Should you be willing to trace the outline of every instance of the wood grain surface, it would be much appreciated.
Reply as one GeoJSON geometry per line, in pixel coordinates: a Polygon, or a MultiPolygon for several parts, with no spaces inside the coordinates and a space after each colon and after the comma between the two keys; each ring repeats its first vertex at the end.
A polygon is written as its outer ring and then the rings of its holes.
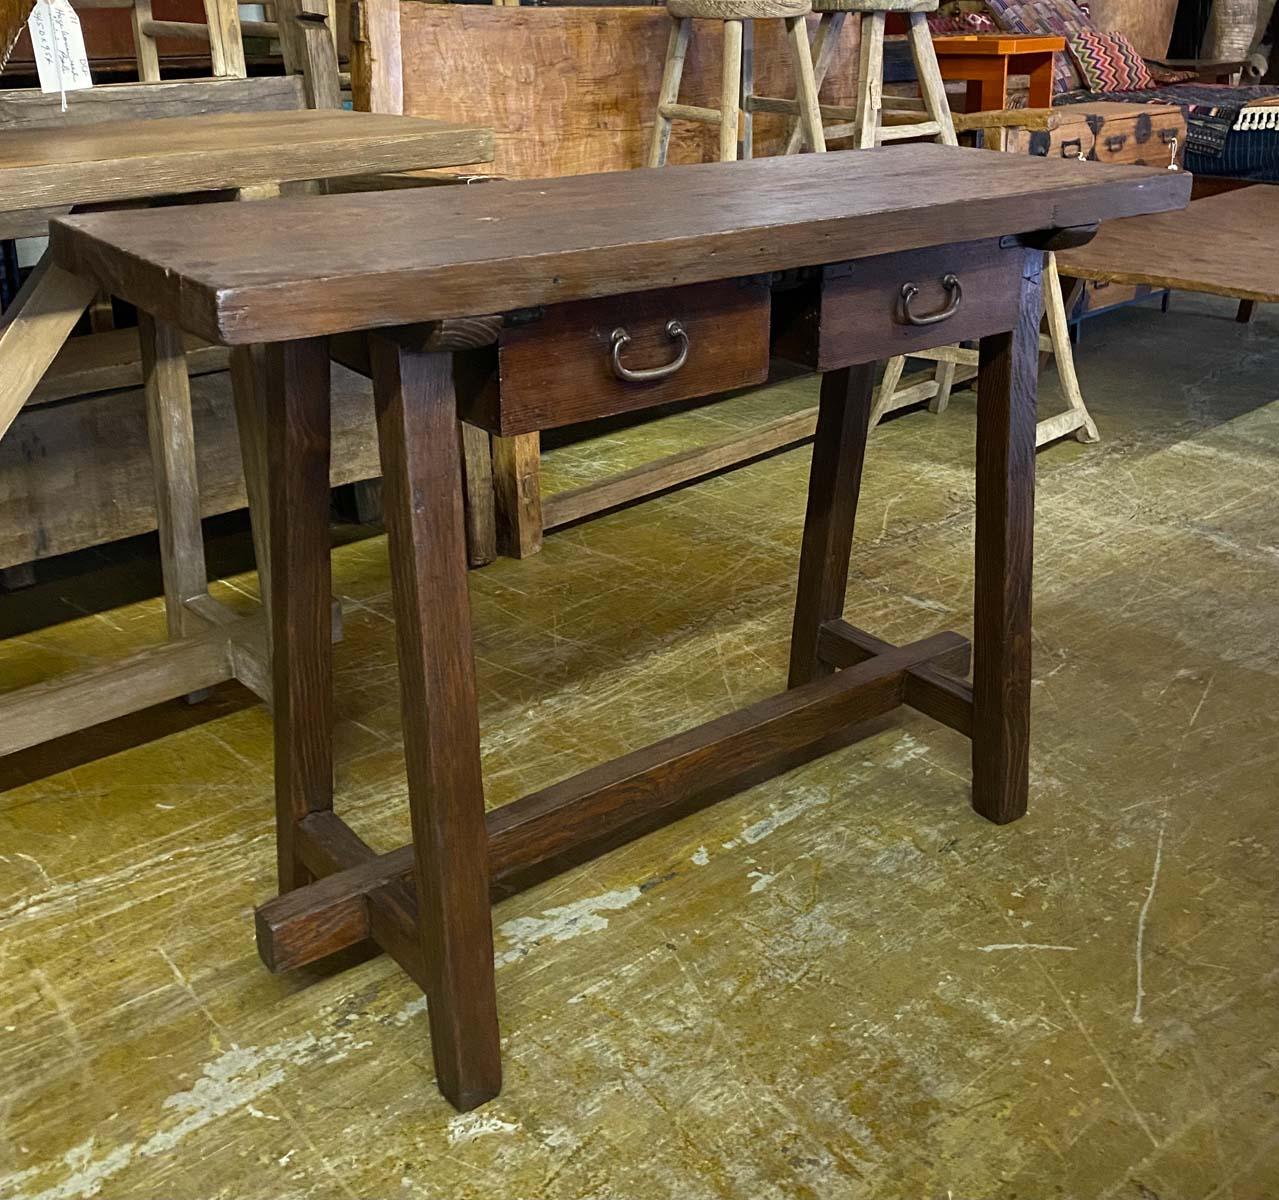
{"type": "Polygon", "coordinates": [[[1105,225],[1091,244],[1058,255],[1058,269],[1062,275],[1096,281],[1181,289],[1261,302],[1279,302],[1279,278],[1274,267],[1279,258],[1279,189],[1257,185],[1198,200],[1184,210],[1129,219],[1105,225]]]}
{"type": "Polygon", "coordinates": [[[55,205],[94,203],[156,195],[379,171],[459,165],[491,158],[491,138],[486,129],[342,110],[302,111],[285,113],[230,113],[79,125],[56,129],[20,129],[7,132],[0,146],[0,212],[55,205]]]}
{"type": "Polygon", "coordinates": [[[87,214],[56,221],[50,230],[55,261],[198,335],[223,344],[279,340],[549,304],[851,259],[910,249],[1178,208],[1188,200],[1191,180],[1181,173],[1043,161],[928,144],[879,149],[543,180],[490,183],[483,187],[359,194],[200,209],[87,214]]]}

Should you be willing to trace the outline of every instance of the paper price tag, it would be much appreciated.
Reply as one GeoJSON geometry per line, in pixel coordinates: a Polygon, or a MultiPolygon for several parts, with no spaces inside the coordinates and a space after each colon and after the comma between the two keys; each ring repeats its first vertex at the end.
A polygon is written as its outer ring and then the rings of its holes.
{"type": "Polygon", "coordinates": [[[45,93],[62,93],[64,111],[66,107],[65,92],[92,87],[92,83],[87,54],[79,20],[68,0],[38,0],[27,23],[34,51],[41,89],[45,93]]]}

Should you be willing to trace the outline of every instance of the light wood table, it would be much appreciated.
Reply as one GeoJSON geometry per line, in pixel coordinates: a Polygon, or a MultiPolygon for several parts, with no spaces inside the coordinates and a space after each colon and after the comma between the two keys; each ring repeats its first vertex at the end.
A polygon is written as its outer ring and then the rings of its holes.
{"type": "Polygon", "coordinates": [[[968,82],[966,111],[1002,110],[1006,107],[1008,80],[1011,75],[1026,74],[1031,80],[1027,108],[1050,108],[1052,104],[1054,60],[1056,54],[1065,52],[1065,38],[1051,36],[1001,34],[937,36],[933,41],[943,79],[968,82]]]}
{"type": "Polygon", "coordinates": [[[291,200],[208,211],[88,214],[53,224],[54,261],[149,311],[157,325],[224,344],[266,343],[279,897],[258,910],[259,951],[272,970],[285,970],[370,941],[390,953],[426,991],[437,1083],[453,1105],[468,1109],[498,1094],[501,1076],[490,901],[855,738],[865,721],[908,703],[972,739],[973,807],[992,822],[1011,822],[1026,812],[1029,790],[1033,485],[1043,250],[1087,240],[1099,220],[1175,208],[1188,200],[1189,178],[1141,168],[1094,168],[932,145],[912,146],[417,192],[291,200]],[[716,365],[767,361],[771,349],[823,373],[794,619],[788,690],[485,813],[466,563],[458,410],[501,432],[527,431],[648,406],[683,376],[692,393],[717,391],[716,365]],[[947,632],[898,648],[841,619],[877,360],[934,344],[943,325],[949,337],[981,339],[977,448],[973,682],[966,638],[947,632]],[[330,337],[366,333],[385,481],[413,843],[379,855],[334,813],[328,497],[330,337]],[[544,359],[578,366],[578,387],[507,393],[486,410],[484,382],[457,392],[450,344],[473,331],[459,315],[509,312],[525,338],[545,337],[544,359]]]}
{"type": "MultiPolygon", "coordinates": [[[[163,197],[191,197],[198,192],[249,199],[278,194],[281,183],[463,165],[492,158],[492,133],[483,128],[339,110],[301,110],[215,114],[0,132],[0,229],[13,215],[69,206],[116,206],[163,197]]],[[[140,323],[142,367],[154,468],[170,643],[106,666],[0,695],[0,754],[6,754],[235,677],[269,699],[266,633],[262,619],[238,619],[209,595],[203,547],[184,341],[151,321],[143,304],[140,323]]],[[[45,254],[0,322],[0,437],[4,436],[100,287],[89,275],[66,271],[45,254]]],[[[252,495],[260,470],[259,387],[262,356],[247,348],[231,357],[247,488],[252,495]]],[[[219,223],[240,204],[182,207],[176,222],[199,210],[219,223]]],[[[269,271],[270,239],[259,245],[260,266],[269,271]]],[[[262,215],[268,225],[285,218],[269,205],[262,215]]],[[[255,530],[260,562],[265,556],[264,535],[255,530]]]]}

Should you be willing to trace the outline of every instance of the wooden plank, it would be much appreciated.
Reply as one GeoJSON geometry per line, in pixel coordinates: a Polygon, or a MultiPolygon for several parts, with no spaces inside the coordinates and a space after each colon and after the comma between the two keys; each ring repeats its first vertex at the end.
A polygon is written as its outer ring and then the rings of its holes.
{"type": "MultiPolygon", "coordinates": [[[[525,179],[634,168],[649,164],[658,99],[676,101],[660,89],[672,22],[663,6],[588,8],[499,7],[486,5],[433,5],[398,3],[403,65],[403,111],[408,114],[495,127],[494,174],[525,179]]],[[[723,76],[720,31],[710,22],[689,27],[679,99],[694,108],[718,109],[723,76]]],[[[768,96],[793,96],[796,89],[782,21],[759,21],[754,28],[755,91],[768,96]]],[[[717,160],[719,129],[680,123],[669,134],[669,162],[677,164],[717,160]]],[[[842,40],[825,91],[832,103],[854,101],[856,33],[842,40]]],[[[760,156],[781,152],[790,123],[782,116],[757,117],[752,128],[753,154],[760,156]]],[[[353,64],[353,86],[360,73],[353,64]]]]}
{"type": "Polygon", "coordinates": [[[256,112],[293,112],[306,106],[303,80],[289,77],[256,77],[252,79],[180,80],[141,83],[97,84],[93,88],[67,94],[67,109],[63,110],[59,93],[44,94],[34,87],[0,90],[0,130],[19,130],[94,124],[99,122],[200,116],[221,113],[256,112]]]}
{"type": "MultiPolygon", "coordinates": [[[[126,328],[68,338],[27,402],[28,407],[109,390],[139,387],[142,383],[142,368],[137,329],[126,328]]],[[[230,357],[226,348],[211,346],[189,335],[183,339],[189,376],[203,375],[227,369],[230,357]]]]}
{"type": "Polygon", "coordinates": [[[1027,810],[1029,781],[1031,654],[1031,606],[1039,327],[1043,309],[1041,285],[1042,252],[1026,250],[1019,321],[1010,332],[983,338],[980,345],[977,434],[974,659],[973,803],[977,812],[1000,825],[1018,819],[1027,810]]]}
{"type": "Polygon", "coordinates": [[[397,115],[404,113],[400,20],[401,0],[361,0],[351,8],[354,15],[350,60],[352,99],[356,110],[397,115]]]}
{"type": "Polygon", "coordinates": [[[46,253],[0,320],[0,440],[4,436],[98,290],[91,281],[65,271],[51,262],[46,253]]]}
{"type": "MultiPolygon", "coordinates": [[[[610,849],[635,834],[679,817],[698,799],[717,802],[784,766],[787,770],[826,750],[831,731],[851,728],[902,703],[907,672],[917,665],[953,659],[967,643],[958,634],[940,634],[775,696],[582,773],[486,814],[494,897],[519,889],[580,847],[586,854],[610,849]]],[[[383,889],[403,882],[413,870],[413,846],[407,845],[260,906],[256,915],[260,954],[273,969],[288,969],[332,954],[367,936],[370,912],[383,889]]]]}
{"type": "MultiPolygon", "coordinates": [[[[39,560],[156,529],[155,501],[142,391],[129,390],[24,409],[0,445],[0,567],[39,560]]],[[[191,380],[202,515],[206,517],[243,508],[247,504],[230,381],[225,373],[207,375],[191,380]]],[[[333,433],[332,486],[377,477],[379,470],[371,397],[366,385],[346,372],[336,372],[332,410],[333,433]]]]}
{"type": "Polygon", "coordinates": [[[233,677],[228,631],[214,631],[148,649],[111,663],[0,694],[0,757],[193,692],[210,688],[233,677]]]}
{"type": "Polygon", "coordinates": [[[871,150],[757,159],[733,165],[733,186],[726,188],[724,164],[695,164],[676,171],[627,172],[490,185],[280,200],[261,213],[250,205],[86,214],[54,222],[50,231],[56,261],[193,332],[224,344],[275,340],[551,304],[786,269],[797,263],[836,262],[934,245],[941,229],[955,243],[1171,208],[1185,203],[1192,182],[1184,174],[1138,168],[1080,169],[1080,165],[927,144],[871,150]],[[565,212],[591,212],[591,221],[565,221],[565,212]]]}
{"type": "Polygon", "coordinates": [[[1106,223],[1091,244],[1057,254],[1057,265],[1061,275],[1091,280],[1185,290],[1261,302],[1279,302],[1279,282],[1272,266],[1279,256],[1279,189],[1260,186],[1237,189],[1195,201],[1184,211],[1106,223]]]}
{"type": "Polygon", "coordinates": [[[797,445],[812,437],[816,427],[817,411],[815,407],[761,425],[744,434],[735,434],[712,443],[664,457],[596,482],[542,497],[544,529],[550,530],[590,515],[623,505],[704,478],[717,472],[797,445]]]}
{"type": "Polygon", "coordinates": [[[490,158],[491,135],[484,129],[339,110],[291,112],[216,113],[198,118],[183,117],[72,125],[56,129],[14,129],[0,143],[0,212],[67,204],[87,204],[272,182],[312,179],[380,171],[460,165],[490,158]]]}
{"type": "Polygon", "coordinates": [[[328,0],[277,0],[282,49],[286,70],[302,76],[305,82],[308,107],[314,109],[337,109],[341,107],[341,88],[338,76],[338,62],[329,21],[328,0]]]}
{"type": "Polygon", "coordinates": [[[487,866],[487,849],[474,658],[467,583],[462,474],[450,354],[426,352],[374,335],[370,344],[383,471],[410,812],[413,835],[415,893],[419,917],[415,933],[425,965],[432,1054],[440,1090],[460,1110],[466,1111],[496,1096],[502,1087],[487,866]]]}

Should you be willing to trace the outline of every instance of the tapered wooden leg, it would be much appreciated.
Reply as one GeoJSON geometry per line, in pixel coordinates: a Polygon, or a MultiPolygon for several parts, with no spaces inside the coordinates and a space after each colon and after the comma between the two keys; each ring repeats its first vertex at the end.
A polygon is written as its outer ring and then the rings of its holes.
{"type": "Polygon", "coordinates": [[[796,92],[799,111],[799,122],[808,150],[815,152],[825,152],[826,148],[823,125],[807,29],[806,19],[800,16],[785,19],[796,83],[796,92]]]}
{"type": "Polygon", "coordinates": [[[1025,252],[1018,321],[1013,331],[982,339],[980,347],[977,436],[974,667],[973,803],[977,812],[996,823],[1005,824],[1025,814],[1028,800],[1031,661],[1031,606],[1036,420],[1042,252],[1025,252]]]}
{"type": "MultiPolygon", "coordinates": [[[[820,100],[820,91],[838,48],[841,32],[848,14],[842,11],[822,13],[812,45],[814,86],[820,100]]],[[[788,155],[798,153],[804,146],[804,130],[802,121],[797,119],[792,125],[784,152],[788,155]]]]}
{"type": "Polygon", "coordinates": [[[1236,321],[1239,323],[1251,323],[1255,313],[1255,302],[1251,300],[1242,300],[1239,304],[1236,315],[1236,321]]]}
{"type": "Polygon", "coordinates": [[[895,356],[886,363],[877,398],[874,402],[870,419],[870,428],[874,429],[889,411],[893,411],[895,396],[905,369],[906,361],[905,356],[895,356]]]}
{"type": "Polygon", "coordinates": [[[872,12],[861,17],[860,24],[861,39],[857,105],[857,149],[876,147],[878,143],[882,97],[885,12],[872,12]]]}
{"type": "Polygon", "coordinates": [[[194,433],[186,358],[182,333],[176,326],[156,320],[139,310],[139,333],[148,430],[156,493],[156,507],[169,637],[178,638],[202,627],[187,609],[185,601],[205,593],[208,587],[202,533],[194,433]]]}
{"type": "Polygon", "coordinates": [[[493,482],[497,513],[497,531],[498,547],[502,553],[521,559],[540,551],[543,537],[543,521],[540,478],[540,436],[534,433],[509,437],[494,436],[492,440],[493,458],[493,482]]]}
{"type": "Polygon", "coordinates": [[[672,20],[649,153],[647,163],[648,167],[659,167],[665,165],[671,131],[671,119],[663,114],[664,106],[676,103],[691,31],[691,17],[672,20]]]}
{"type": "MultiPolygon", "coordinates": [[[[231,375],[242,466],[245,482],[259,582],[260,599],[265,611],[271,612],[270,563],[270,499],[267,438],[265,346],[241,346],[231,351],[231,375]]],[[[270,626],[268,622],[268,646],[270,639],[270,626]]]]}
{"type": "Polygon", "coordinates": [[[492,451],[489,435],[484,429],[459,421],[458,428],[464,468],[466,529],[469,563],[474,566],[486,565],[497,557],[497,543],[492,451]]]}
{"type": "Polygon", "coordinates": [[[945,411],[948,406],[953,388],[957,367],[957,363],[950,361],[942,361],[937,364],[935,372],[935,380],[937,384],[937,393],[929,402],[928,407],[930,412],[939,414],[945,411]]]}
{"type": "Polygon", "coordinates": [[[742,20],[723,21],[722,69],[721,86],[719,140],[719,161],[737,161],[739,105],[743,46],[742,20]]]}
{"type": "Polygon", "coordinates": [[[738,158],[742,160],[750,160],[753,156],[753,112],[751,104],[754,93],[754,21],[748,20],[743,23],[741,61],[739,105],[740,109],[739,127],[738,158]]]}
{"type": "Polygon", "coordinates": [[[441,1091],[459,1110],[471,1109],[498,1094],[501,1077],[477,699],[467,581],[461,469],[450,354],[424,352],[376,335],[370,343],[389,536],[420,936],[424,955],[433,1058],[441,1091]]]}
{"type": "MultiPolygon", "coordinates": [[[[927,13],[911,11],[908,15],[910,41],[918,80],[928,115],[941,127],[935,139],[940,143],[955,146],[958,142],[951,112],[927,20],[927,13]]],[[[881,41],[881,76],[882,80],[882,45],[881,41]]],[[[1003,101],[994,107],[1003,108],[1003,101]]]]}
{"type": "Polygon", "coordinates": [[[311,880],[294,850],[294,826],[309,813],[332,809],[332,702],[330,529],[330,375],[327,340],[318,338],[267,346],[265,368],[270,503],[269,520],[277,845],[280,891],[287,891],[311,880]]]}
{"type": "Polygon", "coordinates": [[[818,639],[822,623],[842,616],[856,512],[869,425],[875,370],[874,363],[829,372],[823,375],[801,554],[791,646],[789,687],[797,687],[835,669],[818,659],[818,639]]]}

